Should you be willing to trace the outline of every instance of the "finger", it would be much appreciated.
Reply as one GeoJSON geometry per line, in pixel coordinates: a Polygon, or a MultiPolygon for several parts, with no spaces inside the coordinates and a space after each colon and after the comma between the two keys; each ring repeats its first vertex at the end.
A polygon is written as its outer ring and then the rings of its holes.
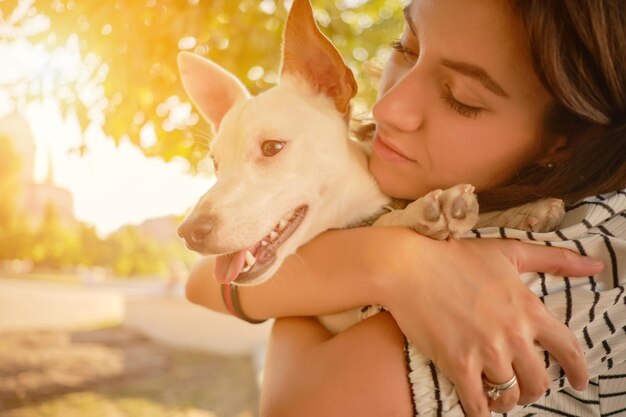
{"type": "Polygon", "coordinates": [[[487,398],[484,391],[480,371],[476,370],[477,371],[468,372],[463,376],[453,381],[466,417],[490,417],[491,415],[488,405],[487,398]]]}
{"type": "MultiPolygon", "coordinates": [[[[518,401],[520,392],[517,384],[506,390],[500,392],[500,396],[496,399],[492,399],[488,397],[489,408],[493,411],[501,413],[507,412],[514,408],[518,401]]],[[[487,381],[497,385],[503,384],[507,382],[515,375],[514,370],[510,363],[506,364],[502,363],[497,367],[492,364],[485,366],[484,375],[487,381]]]]}
{"type": "Polygon", "coordinates": [[[509,258],[514,262],[517,267],[519,272],[543,272],[563,276],[572,276],[576,277],[594,275],[600,272],[604,269],[604,265],[602,261],[592,257],[582,256],[570,250],[563,248],[541,246],[519,242],[512,242],[509,258]]]}
{"type": "Polygon", "coordinates": [[[537,342],[553,356],[564,370],[566,374],[571,386],[580,391],[584,390],[587,386],[589,377],[588,365],[582,348],[580,343],[567,327],[562,323],[552,317],[554,324],[545,326],[537,335],[537,342]]]}
{"type": "Polygon", "coordinates": [[[511,411],[515,407],[517,403],[517,399],[520,393],[518,384],[506,391],[501,393],[500,397],[496,400],[489,399],[488,402],[489,408],[493,411],[499,413],[505,413],[511,411]]]}
{"type": "Polygon", "coordinates": [[[516,404],[525,405],[536,401],[544,395],[549,386],[550,381],[541,355],[533,344],[526,344],[517,347],[517,355],[513,362],[513,368],[518,379],[519,389],[519,397],[516,404]]]}

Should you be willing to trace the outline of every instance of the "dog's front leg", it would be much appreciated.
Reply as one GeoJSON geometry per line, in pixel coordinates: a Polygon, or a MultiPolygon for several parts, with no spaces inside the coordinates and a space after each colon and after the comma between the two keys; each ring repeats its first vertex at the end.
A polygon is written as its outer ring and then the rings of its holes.
{"type": "Polygon", "coordinates": [[[564,204],[562,200],[554,198],[546,198],[509,209],[505,211],[491,212],[481,214],[478,224],[478,227],[492,226],[510,228],[534,232],[547,232],[555,230],[561,222],[565,214],[564,204]]]}

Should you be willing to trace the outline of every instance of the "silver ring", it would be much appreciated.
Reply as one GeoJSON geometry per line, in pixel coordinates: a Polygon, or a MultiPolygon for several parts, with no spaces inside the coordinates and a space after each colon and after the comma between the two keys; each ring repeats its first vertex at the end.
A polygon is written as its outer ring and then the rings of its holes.
{"type": "Polygon", "coordinates": [[[484,376],[483,377],[483,385],[486,395],[493,400],[497,400],[501,395],[501,393],[510,389],[517,385],[517,379],[515,373],[509,380],[503,383],[499,384],[493,382],[484,376]]]}

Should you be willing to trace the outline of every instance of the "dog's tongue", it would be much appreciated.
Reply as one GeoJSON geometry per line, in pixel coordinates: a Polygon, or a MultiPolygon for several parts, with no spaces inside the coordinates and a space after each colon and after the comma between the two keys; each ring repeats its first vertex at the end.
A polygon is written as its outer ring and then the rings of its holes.
{"type": "Polygon", "coordinates": [[[245,261],[245,249],[235,253],[226,255],[221,255],[216,258],[214,274],[218,282],[222,284],[230,284],[235,280],[243,268],[245,261]]]}

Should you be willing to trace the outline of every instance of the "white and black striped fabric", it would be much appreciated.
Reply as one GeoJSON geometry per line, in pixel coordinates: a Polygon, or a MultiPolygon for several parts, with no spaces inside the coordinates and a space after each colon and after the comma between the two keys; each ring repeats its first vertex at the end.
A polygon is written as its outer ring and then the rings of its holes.
{"type": "MultiPolygon", "coordinates": [[[[558,231],[547,233],[534,233],[502,228],[483,228],[470,232],[476,238],[512,238],[540,245],[564,247],[585,255],[597,257],[604,261],[606,269],[600,274],[583,278],[560,277],[541,273],[525,273],[521,278],[541,299],[545,305],[571,329],[582,343],[590,369],[590,383],[587,391],[579,392],[569,387],[565,374],[553,357],[544,352],[545,364],[552,381],[551,387],[543,398],[535,404],[517,408],[506,414],[493,414],[506,417],[555,416],[576,417],[599,416],[626,416],[626,189],[612,193],[588,198],[566,209],[566,216],[558,231]]],[[[411,346],[407,345],[407,359],[414,397],[415,413],[420,416],[463,416],[453,385],[428,361],[424,360],[411,346]]]]}

